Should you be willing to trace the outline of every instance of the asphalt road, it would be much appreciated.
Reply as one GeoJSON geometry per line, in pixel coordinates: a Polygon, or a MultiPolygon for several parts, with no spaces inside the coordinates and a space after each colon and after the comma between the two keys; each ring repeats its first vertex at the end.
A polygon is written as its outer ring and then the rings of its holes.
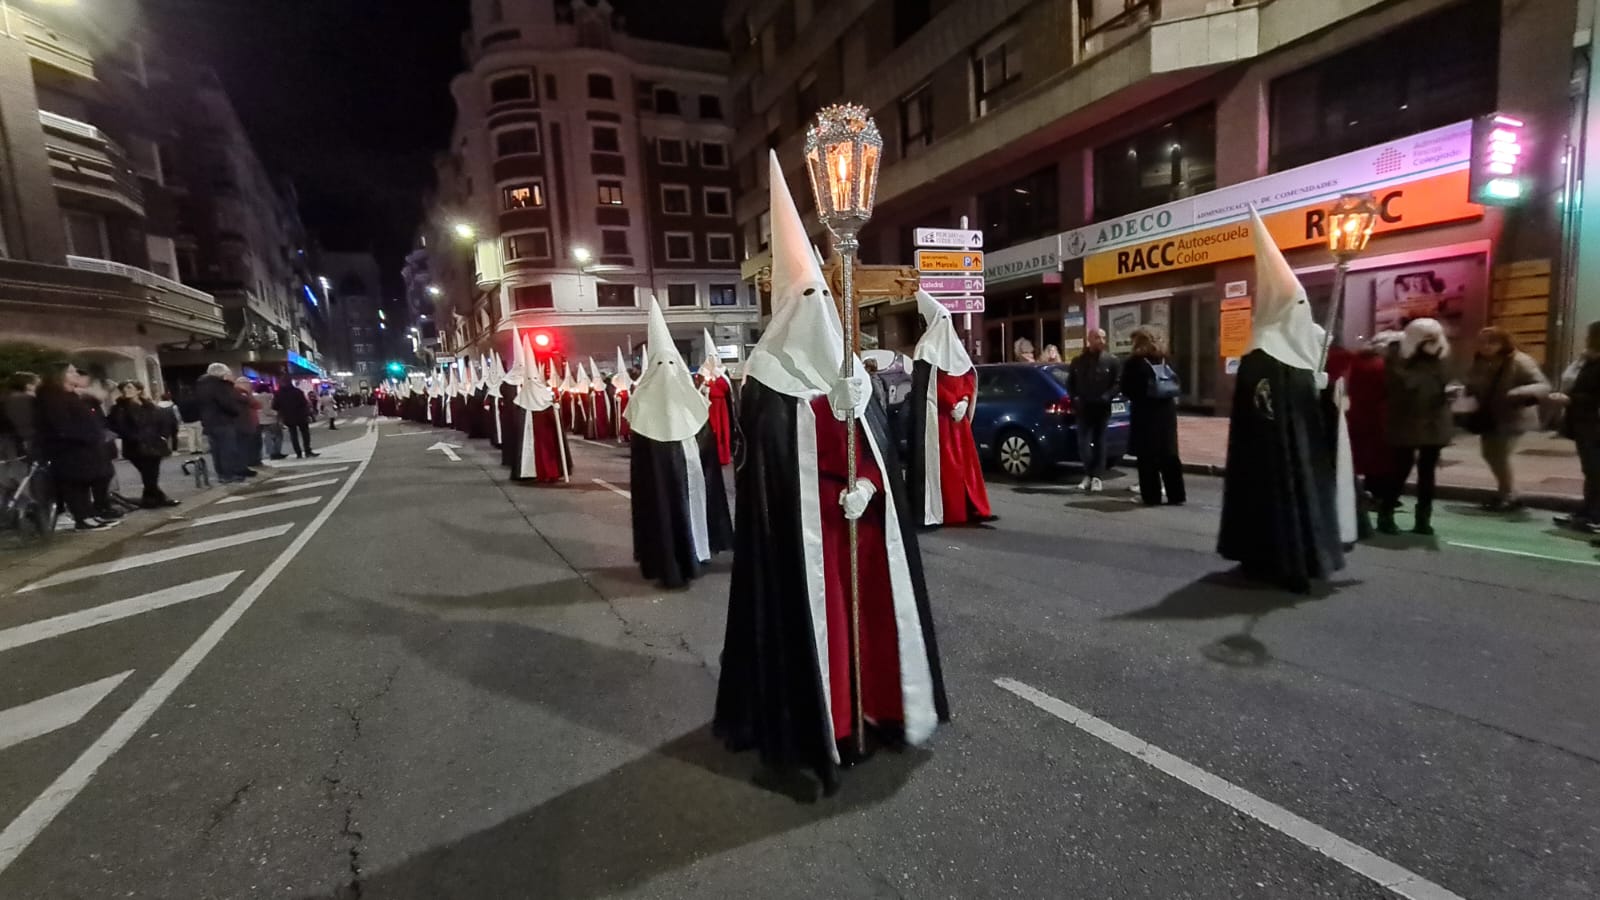
{"type": "Polygon", "coordinates": [[[1142,509],[1120,488],[1085,497],[1058,483],[992,486],[999,520],[992,528],[937,532],[922,539],[955,719],[923,750],[883,754],[849,773],[838,798],[804,803],[757,783],[752,758],[727,754],[708,736],[730,560],[683,593],[642,584],[631,562],[624,449],[579,443],[574,483],[557,489],[507,484],[488,445],[407,423],[386,423],[239,495],[195,515],[254,514],[132,538],[0,599],[0,824],[0,898],[593,898],[602,897],[1593,898],[1600,890],[1600,710],[1594,701],[1600,628],[1599,558],[1530,520],[1506,525],[1447,510],[1436,543],[1403,538],[1359,550],[1330,597],[1301,599],[1236,581],[1213,552],[1219,484],[1194,478],[1188,507],[1142,509]],[[457,462],[429,446],[441,438],[460,445],[457,462]]]}

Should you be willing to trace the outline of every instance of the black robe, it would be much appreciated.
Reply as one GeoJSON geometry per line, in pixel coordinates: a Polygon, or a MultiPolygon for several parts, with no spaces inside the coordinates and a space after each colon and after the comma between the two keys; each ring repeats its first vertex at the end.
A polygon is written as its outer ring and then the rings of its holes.
{"type": "Polygon", "coordinates": [[[1336,441],[1312,372],[1288,366],[1257,349],[1243,358],[1238,372],[1231,414],[1218,551],[1223,557],[1240,563],[1245,573],[1301,592],[1308,590],[1310,580],[1325,580],[1344,565],[1336,505],[1336,441]]]}
{"type": "Polygon", "coordinates": [[[512,470],[514,478],[519,465],[520,460],[524,410],[516,405],[514,401],[518,389],[507,383],[500,386],[500,400],[496,412],[500,419],[501,437],[500,446],[502,466],[512,470]]]}
{"type": "MultiPolygon", "coordinates": [[[[679,443],[656,441],[635,433],[630,449],[630,471],[634,556],[645,579],[657,581],[667,588],[679,588],[700,575],[704,565],[698,558],[691,528],[686,455],[679,443]]],[[[732,548],[733,528],[715,440],[708,423],[697,433],[698,456],[705,487],[705,513],[709,549],[712,555],[732,548]]]]}
{"type": "MultiPolygon", "coordinates": [[[[736,458],[734,559],[714,730],[732,751],[757,748],[764,764],[774,768],[810,767],[826,785],[837,785],[838,773],[828,741],[827,706],[813,631],[803,535],[800,478],[819,477],[817,472],[801,472],[796,443],[797,406],[801,401],[749,380],[739,398],[741,444],[736,458]]],[[[884,461],[882,476],[894,503],[930,670],[934,709],[940,722],[948,721],[949,713],[937,644],[918,545],[916,522],[911,518],[896,447],[889,436],[886,414],[874,401],[866,420],[884,461]]],[[[823,473],[843,484],[843,473],[823,473]]]]}

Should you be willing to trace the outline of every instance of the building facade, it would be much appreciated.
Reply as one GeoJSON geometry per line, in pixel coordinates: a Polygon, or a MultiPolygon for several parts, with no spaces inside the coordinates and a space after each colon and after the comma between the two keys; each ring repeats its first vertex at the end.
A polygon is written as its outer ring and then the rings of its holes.
{"type": "Polygon", "coordinates": [[[451,149],[439,159],[437,196],[430,216],[429,263],[437,288],[439,342],[447,354],[509,353],[511,328],[530,328],[548,332],[552,352],[577,359],[615,360],[615,348],[634,349],[643,341],[648,298],[657,296],[688,358],[699,358],[701,330],[709,331],[731,359],[755,340],[756,309],[739,284],[740,241],[735,216],[725,53],[648,41],[629,35],[608,4],[546,0],[474,0],[471,31],[464,37],[469,68],[451,84],[458,111],[451,149]]]}
{"type": "Polygon", "coordinates": [[[342,367],[333,372],[333,379],[347,390],[369,389],[382,383],[390,353],[391,345],[379,263],[372,253],[324,252],[321,259],[321,270],[330,287],[332,316],[330,335],[342,367]]]}
{"type": "MultiPolygon", "coordinates": [[[[872,108],[886,143],[875,218],[863,234],[864,261],[910,264],[914,227],[968,224],[985,232],[986,312],[970,317],[969,345],[983,361],[1015,359],[1019,340],[1073,354],[1088,327],[1104,327],[1121,350],[1134,327],[1153,327],[1167,336],[1193,406],[1224,407],[1231,389],[1230,362],[1248,336],[1253,267],[1240,223],[1255,203],[1303,277],[1320,314],[1330,306],[1333,267],[1319,230],[1327,209],[1343,192],[1372,192],[1385,206],[1378,233],[1346,283],[1340,332],[1349,341],[1417,315],[1437,314],[1460,340],[1489,323],[1504,325],[1529,349],[1557,364],[1567,351],[1557,336],[1571,298],[1563,295],[1565,160],[1570,151],[1575,8],[1570,2],[1545,3],[1537,16],[1510,0],[1275,0],[1259,3],[1206,0],[1002,0],[978,4],[941,0],[755,0],[730,3],[723,21],[733,47],[739,225],[751,253],[742,274],[753,280],[765,262],[765,152],[771,145],[799,185],[804,125],[819,106],[848,99],[872,108]],[[1521,121],[1520,200],[1505,208],[1472,203],[1473,119],[1495,113],[1521,121]]],[[[909,306],[866,308],[862,326],[884,346],[908,348],[921,329],[909,306]]]]}

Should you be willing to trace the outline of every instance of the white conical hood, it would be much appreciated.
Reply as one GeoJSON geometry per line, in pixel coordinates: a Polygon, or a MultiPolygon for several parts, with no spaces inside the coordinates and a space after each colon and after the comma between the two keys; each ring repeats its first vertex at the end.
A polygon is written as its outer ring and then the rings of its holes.
{"type": "Polygon", "coordinates": [[[844,356],[843,331],[835,304],[785,181],[775,153],[769,155],[771,189],[773,318],[745,364],[745,375],[782,394],[807,400],[827,393],[837,381],[844,356]]]}
{"type": "Polygon", "coordinates": [[[708,381],[725,375],[725,370],[722,364],[711,335],[708,329],[703,329],[702,341],[703,345],[703,358],[698,370],[702,378],[708,381]]]}
{"type": "Polygon", "coordinates": [[[571,390],[576,393],[588,394],[591,389],[591,380],[585,368],[584,364],[580,361],[576,375],[572,378],[571,385],[571,390]]]}
{"type": "Polygon", "coordinates": [[[486,380],[491,393],[498,392],[507,375],[497,350],[492,350],[491,355],[486,362],[486,380]]]}
{"type": "Polygon", "coordinates": [[[513,402],[521,408],[531,412],[540,412],[550,408],[554,402],[554,391],[536,375],[538,371],[529,339],[522,337],[519,332],[516,342],[517,361],[514,366],[522,369],[526,374],[517,386],[517,392],[513,402]]]}
{"type": "Polygon", "coordinates": [[[573,392],[575,389],[575,384],[572,376],[570,360],[564,361],[562,379],[560,383],[560,390],[563,392],[573,392]]]}
{"type": "Polygon", "coordinates": [[[553,359],[548,361],[548,373],[546,379],[546,384],[553,389],[559,390],[561,383],[561,378],[557,375],[553,359]]]}
{"type": "Polygon", "coordinates": [[[500,380],[514,387],[520,386],[529,376],[528,363],[520,332],[512,330],[513,340],[512,339],[513,362],[512,367],[501,376],[500,380]]]}
{"type": "Polygon", "coordinates": [[[1256,259],[1256,293],[1251,350],[1261,350],[1285,365],[1312,371],[1320,370],[1324,331],[1315,321],[1305,290],[1270,235],[1258,212],[1251,207],[1251,227],[1256,259]]]}
{"type": "Polygon", "coordinates": [[[628,391],[631,387],[632,381],[627,369],[625,358],[622,349],[617,347],[616,371],[611,380],[613,387],[618,391],[628,391]]]}
{"type": "Polygon", "coordinates": [[[925,291],[917,290],[916,297],[918,310],[926,324],[926,330],[914,349],[913,359],[929,362],[934,368],[952,375],[961,376],[971,370],[973,363],[956,331],[949,310],[925,291]]]}
{"type": "Polygon", "coordinates": [[[596,392],[604,393],[606,382],[603,377],[600,369],[592,356],[589,356],[590,387],[596,392]]]}
{"type": "MultiPolygon", "coordinates": [[[[640,345],[641,370],[640,381],[643,377],[648,371],[649,365],[649,349],[648,342],[640,345]]],[[[657,302],[652,295],[652,303],[657,302]]]]}
{"type": "Polygon", "coordinates": [[[648,367],[631,391],[626,417],[633,431],[656,441],[682,441],[697,434],[708,419],[708,405],[694,384],[691,376],[672,339],[658,302],[652,297],[648,322],[648,367]]]}

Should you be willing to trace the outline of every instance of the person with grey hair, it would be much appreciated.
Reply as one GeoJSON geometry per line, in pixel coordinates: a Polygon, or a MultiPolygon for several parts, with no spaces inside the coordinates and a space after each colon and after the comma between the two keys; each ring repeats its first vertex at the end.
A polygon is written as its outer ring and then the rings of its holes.
{"type": "Polygon", "coordinates": [[[213,462],[220,484],[240,483],[256,473],[246,467],[240,443],[240,422],[248,417],[245,405],[233,383],[230,369],[222,363],[212,363],[207,370],[207,374],[197,381],[195,388],[202,427],[211,447],[213,462]]]}
{"type": "Polygon", "coordinates": [[[1069,364],[1066,388],[1071,399],[1075,416],[1080,461],[1083,467],[1084,477],[1079,489],[1094,492],[1103,490],[1103,476],[1107,465],[1105,441],[1114,399],[1120,388],[1123,363],[1108,349],[1106,332],[1101,329],[1090,329],[1085,336],[1085,350],[1069,364]]]}

